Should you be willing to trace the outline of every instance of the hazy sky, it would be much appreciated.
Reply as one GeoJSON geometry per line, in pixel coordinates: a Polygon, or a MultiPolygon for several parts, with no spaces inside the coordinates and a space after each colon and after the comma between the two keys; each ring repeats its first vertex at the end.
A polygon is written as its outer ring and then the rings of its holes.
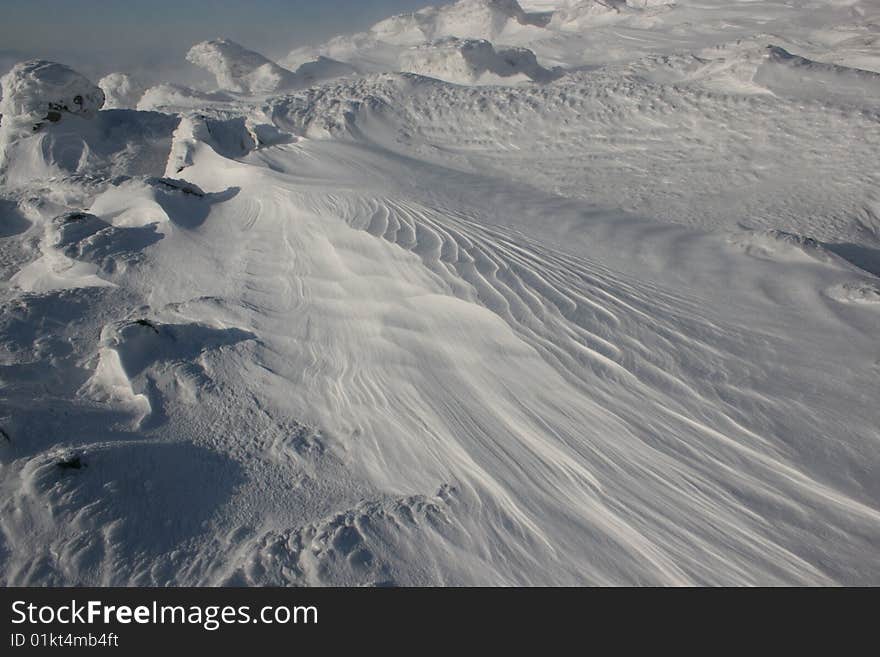
{"type": "Polygon", "coordinates": [[[71,65],[92,76],[118,70],[138,71],[156,67],[182,78],[192,74],[183,58],[189,46],[201,40],[225,36],[272,57],[277,57],[300,45],[319,43],[336,34],[358,31],[387,16],[433,4],[446,4],[447,0],[0,0],[0,73],[20,59],[34,57],[52,58],[71,65]]]}

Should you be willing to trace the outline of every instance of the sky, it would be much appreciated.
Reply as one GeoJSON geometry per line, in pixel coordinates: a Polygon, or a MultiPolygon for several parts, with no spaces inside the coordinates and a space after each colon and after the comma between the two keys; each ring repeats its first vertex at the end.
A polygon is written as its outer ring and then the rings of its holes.
{"type": "Polygon", "coordinates": [[[144,72],[154,69],[176,82],[197,74],[184,59],[185,52],[196,42],[222,36],[274,58],[281,57],[295,47],[320,43],[335,35],[359,31],[388,16],[432,4],[446,4],[443,0],[86,0],[0,0],[0,74],[17,61],[34,57],[48,58],[68,64],[88,75],[102,75],[112,71],[144,72]]]}

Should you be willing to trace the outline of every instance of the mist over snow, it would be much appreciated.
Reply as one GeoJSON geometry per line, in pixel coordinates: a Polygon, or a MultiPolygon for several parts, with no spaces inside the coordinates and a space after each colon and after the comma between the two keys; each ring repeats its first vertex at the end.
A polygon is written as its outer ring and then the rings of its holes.
{"type": "Polygon", "coordinates": [[[84,23],[91,0],[65,2],[66,32],[40,21],[36,4],[18,3],[2,30],[0,120],[0,579],[4,585],[400,585],[880,585],[880,7],[871,0],[469,0],[423,6],[420,2],[232,3],[157,3],[84,23]]]}

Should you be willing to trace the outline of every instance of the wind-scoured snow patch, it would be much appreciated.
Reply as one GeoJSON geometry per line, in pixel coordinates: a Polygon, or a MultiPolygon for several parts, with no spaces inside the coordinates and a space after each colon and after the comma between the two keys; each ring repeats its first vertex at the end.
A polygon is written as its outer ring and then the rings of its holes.
{"type": "Polygon", "coordinates": [[[221,203],[235,196],[238,190],[233,188],[214,193],[207,193],[188,181],[164,177],[148,177],[124,180],[106,190],[95,199],[91,211],[103,220],[120,227],[135,228],[158,226],[164,232],[170,232],[173,226],[185,229],[195,229],[202,225],[210,213],[212,204],[221,203]]]}
{"type": "MultiPolygon", "coordinates": [[[[255,586],[272,584],[319,586],[335,583],[350,586],[391,586],[428,584],[432,579],[425,573],[420,573],[421,577],[401,573],[398,564],[401,559],[416,557],[436,564],[438,555],[429,553],[438,544],[451,551],[458,552],[456,545],[467,541],[467,532],[454,517],[449,486],[443,486],[436,496],[416,495],[380,501],[365,501],[350,509],[301,527],[271,532],[258,538],[250,545],[242,562],[226,579],[225,584],[255,586]]],[[[461,550],[461,568],[473,567],[473,571],[479,572],[479,559],[461,550]]]]}
{"type": "Polygon", "coordinates": [[[197,399],[201,388],[210,384],[210,378],[201,358],[208,352],[219,350],[253,338],[254,334],[235,328],[220,328],[199,324],[164,324],[150,319],[140,318],[133,320],[127,320],[106,326],[101,335],[98,364],[93,375],[84,388],[85,392],[96,399],[120,403],[136,411],[136,424],[140,426],[149,415],[154,422],[162,421],[163,399],[168,396],[179,400],[181,396],[189,400],[197,399]]]}
{"type": "Polygon", "coordinates": [[[6,480],[11,490],[0,505],[4,546],[11,554],[5,565],[5,582],[11,585],[37,583],[61,585],[73,582],[98,586],[124,581],[133,585],[172,584],[194,556],[189,551],[176,549],[182,543],[209,539],[217,503],[228,498],[243,479],[240,466],[234,460],[211,449],[187,443],[113,440],[76,445],[59,445],[50,450],[18,460],[8,468],[6,480]]]}
{"type": "Polygon", "coordinates": [[[41,256],[24,267],[11,278],[11,283],[24,290],[40,292],[63,289],[89,287],[113,287],[110,277],[140,260],[144,250],[164,237],[157,229],[158,221],[139,226],[116,226],[92,213],[70,210],[46,222],[40,244],[41,256]]]}
{"type": "Polygon", "coordinates": [[[96,234],[109,227],[107,223],[90,214],[73,212],[64,214],[47,223],[40,244],[42,255],[25,266],[10,279],[10,283],[24,291],[39,293],[72,288],[114,286],[101,276],[97,265],[81,258],[82,252],[79,248],[85,240],[93,239],[96,234]]]}
{"type": "Polygon", "coordinates": [[[776,259],[795,258],[802,258],[806,257],[827,262],[840,259],[830,252],[823,248],[820,242],[811,237],[795,234],[780,230],[779,229],[748,231],[742,234],[731,237],[731,243],[741,248],[748,254],[756,257],[776,259]]]}

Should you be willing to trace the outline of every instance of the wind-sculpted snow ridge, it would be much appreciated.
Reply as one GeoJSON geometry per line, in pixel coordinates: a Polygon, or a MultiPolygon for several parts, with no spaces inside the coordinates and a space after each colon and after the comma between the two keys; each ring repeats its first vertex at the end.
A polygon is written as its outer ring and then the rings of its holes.
{"type": "Polygon", "coordinates": [[[880,412],[874,399],[880,367],[880,180],[875,162],[880,143],[876,73],[853,65],[857,49],[832,50],[841,35],[869,30],[871,15],[820,4],[806,13],[774,3],[606,3],[610,15],[561,31],[558,14],[583,2],[463,2],[388,22],[372,61],[335,58],[297,69],[292,87],[262,85],[264,61],[230,55],[221,72],[233,81],[217,93],[158,84],[138,99],[139,110],[107,109],[18,132],[5,143],[0,195],[0,582],[11,585],[811,585],[880,584],[880,412]],[[471,43],[463,34],[428,46],[424,26],[451,25],[464,15],[461,31],[483,31],[482,17],[504,16],[496,44],[475,43],[483,54],[528,46],[542,70],[561,61],[567,74],[541,83],[458,68],[465,86],[413,73],[360,74],[412,52],[430,56],[471,43]],[[595,49],[618,43],[587,69],[568,50],[595,38],[595,49]]]}

